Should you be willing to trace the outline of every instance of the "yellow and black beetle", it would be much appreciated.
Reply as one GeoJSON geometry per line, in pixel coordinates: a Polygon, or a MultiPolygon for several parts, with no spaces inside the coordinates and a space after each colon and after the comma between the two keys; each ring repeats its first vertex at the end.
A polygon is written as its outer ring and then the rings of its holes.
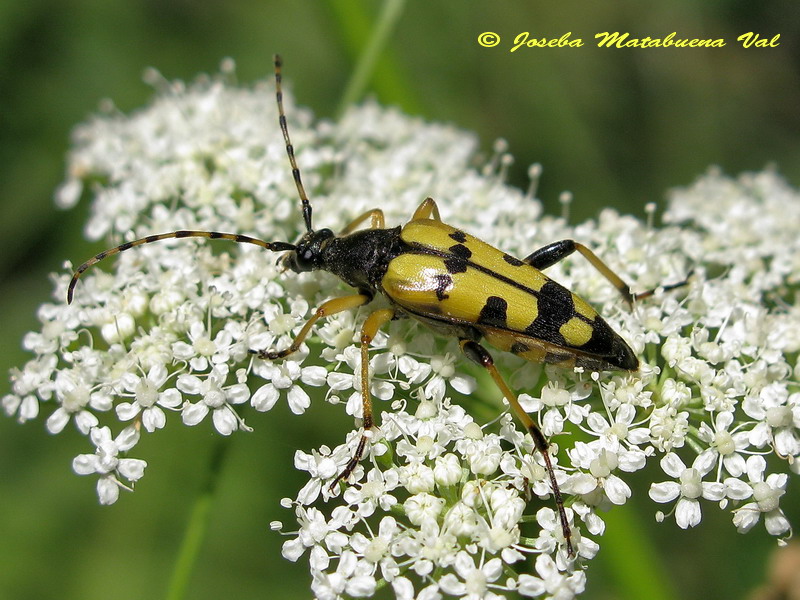
{"type": "Polygon", "coordinates": [[[67,300],[71,303],[75,286],[82,273],[102,259],[134,247],[166,239],[196,237],[254,244],[271,251],[287,252],[280,259],[283,266],[297,273],[318,270],[329,271],[357,290],[355,294],[331,299],[319,306],[288,348],[280,351],[253,351],[261,359],[276,360],[297,351],[318,319],[367,304],[380,293],[391,303],[367,316],[361,330],[361,383],[363,406],[363,432],[353,456],[331,486],[348,477],[363,456],[374,422],[368,380],[368,347],[382,325],[398,317],[412,317],[440,333],[457,337],[464,355],[487,370],[532,438],[546,465],[559,514],[567,552],[573,554],[570,529],[548,451],[548,442],[537,425],[521,407],[516,396],[501,376],[481,340],[530,361],[598,371],[611,370],[637,371],[640,363],[630,347],[587,302],[540,272],[578,250],[618,289],[629,304],[653,291],[632,296],[628,286],[588,248],[569,239],[550,244],[519,260],[440,220],[437,204],[430,197],[424,200],[406,225],[387,229],[381,208],[365,212],[337,234],[329,229],[313,230],[311,205],[304,189],[288,131],[282,97],[280,56],[274,59],[279,122],[301,204],[306,231],[296,243],[266,241],[238,234],[204,231],[177,231],[149,236],[103,251],[78,267],[68,287],[67,300]]]}

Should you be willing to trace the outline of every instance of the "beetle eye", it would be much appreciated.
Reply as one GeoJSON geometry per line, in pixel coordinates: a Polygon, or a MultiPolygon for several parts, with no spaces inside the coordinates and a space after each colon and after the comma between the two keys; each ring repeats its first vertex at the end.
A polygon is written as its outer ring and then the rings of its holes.
{"type": "Polygon", "coordinates": [[[311,249],[307,248],[306,249],[290,253],[286,255],[286,264],[288,268],[297,273],[308,272],[314,270],[314,253],[311,249]]]}

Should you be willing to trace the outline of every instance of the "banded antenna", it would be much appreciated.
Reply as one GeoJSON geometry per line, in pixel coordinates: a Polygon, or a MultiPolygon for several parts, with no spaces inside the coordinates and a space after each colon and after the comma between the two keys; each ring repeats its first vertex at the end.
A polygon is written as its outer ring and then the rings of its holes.
{"type": "Polygon", "coordinates": [[[283,105],[282,80],[282,59],[277,53],[274,57],[274,67],[276,87],[276,96],[279,114],[279,123],[284,139],[287,153],[290,163],[292,169],[292,173],[302,205],[302,210],[307,232],[313,231],[312,224],[312,208],[309,200],[302,183],[300,171],[297,165],[294,153],[294,149],[289,135],[286,118],[283,105]]]}
{"type": "Polygon", "coordinates": [[[210,231],[179,230],[167,233],[153,235],[122,244],[116,247],[101,252],[80,265],[73,275],[68,287],[67,296],[67,302],[71,303],[73,298],[75,286],[82,273],[92,266],[105,258],[119,253],[134,247],[166,239],[196,237],[201,238],[229,240],[238,243],[246,243],[253,244],[272,251],[294,250],[296,248],[294,244],[283,242],[268,242],[245,235],[210,231]]]}

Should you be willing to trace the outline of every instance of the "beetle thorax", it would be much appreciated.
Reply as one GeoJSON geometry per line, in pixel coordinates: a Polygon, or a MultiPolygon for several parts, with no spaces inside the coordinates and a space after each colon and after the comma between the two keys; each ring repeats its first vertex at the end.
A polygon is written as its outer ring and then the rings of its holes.
{"type": "Polygon", "coordinates": [[[381,292],[381,281],[391,260],[402,252],[404,245],[400,238],[400,227],[388,229],[372,229],[362,230],[340,237],[334,237],[325,241],[321,248],[321,266],[316,267],[332,273],[361,292],[373,296],[381,292]]]}

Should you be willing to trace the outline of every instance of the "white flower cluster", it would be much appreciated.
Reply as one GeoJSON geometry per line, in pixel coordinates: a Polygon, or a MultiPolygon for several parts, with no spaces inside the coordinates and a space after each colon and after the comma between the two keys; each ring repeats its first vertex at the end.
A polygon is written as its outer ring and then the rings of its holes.
{"type": "MultiPolygon", "coordinates": [[[[566,503],[577,560],[568,556],[542,458],[500,405],[496,388],[479,386],[453,344],[404,319],[376,337],[370,359],[371,389],[380,417],[369,450],[342,493],[329,487],[352,456],[361,432],[355,431],[338,447],[298,451],[294,465],[310,477],[296,498],[283,501],[298,516],[282,552],[291,561],[307,554],[316,598],[365,597],[388,584],[398,598],[498,598],[509,592],[545,598],[570,599],[584,590],[585,572],[579,567],[595,555],[604,526],[597,509],[624,504],[633,493],[625,476],[658,461],[669,480],[651,485],[650,498],[667,506],[680,528],[698,525],[705,500],[732,511],[734,525],[744,533],[762,518],[771,535],[786,535],[791,529],[780,507],[790,472],[800,473],[800,312],[795,303],[800,275],[800,195],[771,172],[731,179],[711,172],[690,188],[673,193],[662,230],[607,209],[596,220],[572,228],[564,219],[543,217],[535,199],[504,184],[502,147],[481,172],[474,169],[475,138],[450,127],[427,123],[370,103],[351,109],[339,123],[316,122],[286,97],[289,126],[318,227],[340,228],[367,209],[382,207],[390,227],[404,222],[425,196],[436,198],[444,219],[519,257],[556,239],[575,238],[590,246],[637,291],[681,280],[693,270],[688,286],[647,298],[628,311],[612,286],[582,258],[565,259],[547,273],[593,303],[643,360],[639,374],[592,374],[544,368],[495,351],[496,362],[551,442],[553,466],[566,503]],[[556,446],[580,430],[580,441],[556,446]]],[[[56,435],[72,422],[96,450],[73,459],[75,473],[96,475],[99,500],[108,505],[143,476],[145,462],[128,456],[147,435],[174,424],[197,425],[209,418],[220,435],[248,429],[241,414],[246,404],[265,412],[282,400],[298,415],[310,405],[308,387],[325,389],[324,397],[357,418],[361,411],[359,328],[369,309],[337,314],[320,323],[302,349],[281,362],[256,360],[249,350],[286,347],[317,304],[345,289],[327,274],[281,275],[274,253],[218,240],[167,240],[130,250],[85,274],[70,306],[64,300],[72,266],[55,278],[54,301],[39,308],[41,331],[28,333],[22,343],[35,357],[11,374],[12,391],[1,399],[5,412],[24,423],[46,410],[46,428],[56,435]]],[[[277,120],[272,84],[244,90],[219,77],[188,84],[163,82],[151,73],[161,92],[148,108],[126,117],[111,109],[76,130],[68,177],[56,196],[63,207],[92,196],[88,238],[113,243],[177,229],[229,231],[272,241],[293,241],[304,227],[277,120]]]]}

